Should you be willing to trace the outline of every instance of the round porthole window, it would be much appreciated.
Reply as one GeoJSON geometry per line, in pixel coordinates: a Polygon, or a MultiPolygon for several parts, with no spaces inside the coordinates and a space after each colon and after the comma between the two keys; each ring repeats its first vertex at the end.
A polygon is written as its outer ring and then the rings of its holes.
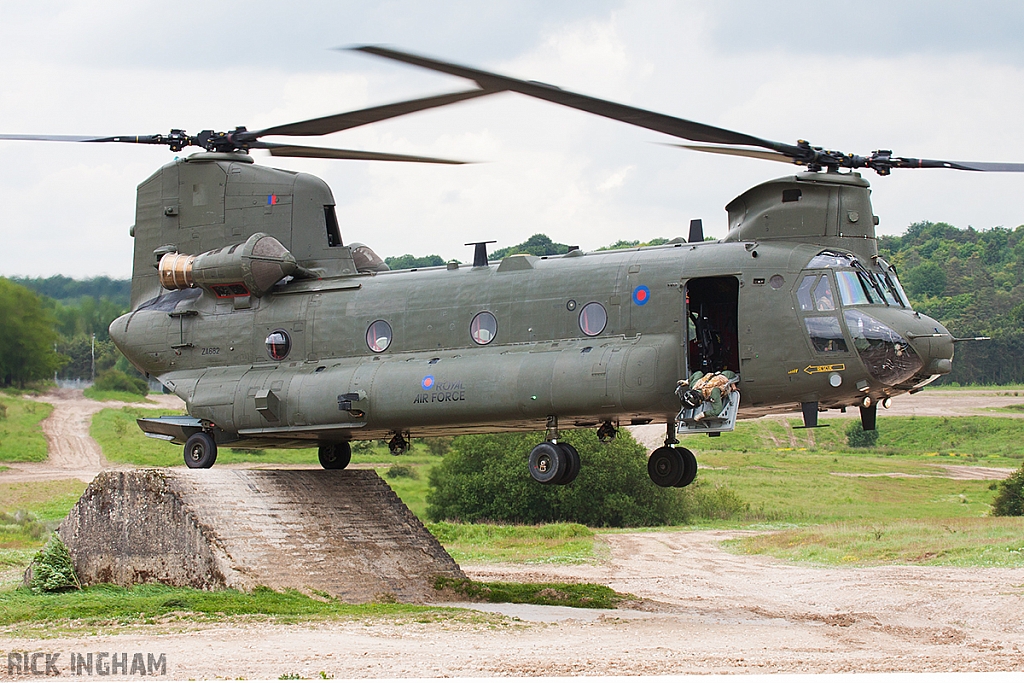
{"type": "Polygon", "coordinates": [[[392,330],[390,324],[383,320],[377,320],[370,325],[366,334],[366,342],[369,348],[375,352],[384,352],[389,346],[392,339],[392,330]]]}
{"type": "Polygon", "coordinates": [[[479,312],[473,319],[470,328],[471,336],[474,342],[481,345],[489,344],[493,340],[496,335],[497,329],[497,322],[495,316],[491,313],[487,311],[479,312]]]}
{"type": "Polygon", "coordinates": [[[607,322],[607,314],[603,305],[598,302],[592,302],[585,305],[581,310],[579,317],[579,326],[583,333],[588,336],[595,336],[601,333],[605,329],[607,322]]]}
{"type": "Polygon", "coordinates": [[[269,334],[265,342],[268,354],[274,361],[281,361],[286,358],[290,350],[291,342],[288,333],[282,329],[278,329],[269,334]]]}

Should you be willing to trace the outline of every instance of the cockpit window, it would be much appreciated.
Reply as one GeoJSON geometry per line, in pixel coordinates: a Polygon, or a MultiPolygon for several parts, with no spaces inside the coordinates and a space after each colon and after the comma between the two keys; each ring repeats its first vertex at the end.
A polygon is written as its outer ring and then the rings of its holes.
{"type": "Polygon", "coordinates": [[[870,304],[872,302],[865,288],[859,273],[848,271],[836,271],[836,277],[841,300],[843,304],[848,306],[855,305],[870,304]]]}
{"type": "Polygon", "coordinates": [[[812,295],[811,291],[817,276],[813,275],[809,275],[804,277],[797,292],[797,296],[801,311],[814,311],[812,295]]]}
{"type": "Polygon", "coordinates": [[[828,275],[821,277],[814,289],[814,298],[817,311],[831,311],[835,309],[834,301],[830,285],[828,275]]]}
{"type": "Polygon", "coordinates": [[[892,290],[890,285],[886,281],[886,277],[881,273],[875,272],[871,274],[876,286],[876,290],[881,293],[887,305],[896,306],[900,305],[892,290]]]}
{"type": "Polygon", "coordinates": [[[837,317],[829,316],[825,317],[811,317],[805,318],[805,324],[813,346],[818,353],[828,353],[847,352],[848,348],[837,317]]]}
{"type": "Polygon", "coordinates": [[[896,291],[904,306],[911,308],[911,303],[895,273],[894,272],[887,276],[890,281],[895,288],[896,291]]]}
{"type": "Polygon", "coordinates": [[[852,255],[839,252],[832,250],[824,250],[811,259],[806,268],[810,269],[819,268],[848,268],[852,266],[855,261],[852,255]]]}

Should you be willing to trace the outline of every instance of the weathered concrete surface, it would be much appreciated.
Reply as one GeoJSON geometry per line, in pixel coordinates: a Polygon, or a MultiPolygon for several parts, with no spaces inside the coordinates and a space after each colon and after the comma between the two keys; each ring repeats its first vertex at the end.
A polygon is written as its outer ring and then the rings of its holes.
{"type": "Polygon", "coordinates": [[[375,472],[367,470],[207,470],[147,469],[103,472],[94,480],[57,531],[70,550],[79,578],[86,584],[105,582],[126,585],[151,581],[209,589],[228,587],[250,590],[257,586],[323,590],[348,602],[367,602],[387,596],[413,602],[435,599],[431,582],[435,575],[463,577],[461,569],[375,472]]]}

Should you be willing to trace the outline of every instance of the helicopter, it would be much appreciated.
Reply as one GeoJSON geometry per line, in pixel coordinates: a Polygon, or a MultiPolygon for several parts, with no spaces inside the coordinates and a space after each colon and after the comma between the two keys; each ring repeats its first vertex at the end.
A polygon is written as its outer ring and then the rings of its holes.
{"type": "Polygon", "coordinates": [[[678,442],[681,435],[730,432],[738,419],[799,408],[806,428],[819,427],[819,412],[857,407],[865,430],[874,430],[878,408],[951,372],[955,338],[938,322],[913,310],[894,267],[878,255],[869,185],[856,169],[936,168],[1022,172],[1024,165],[906,158],[882,150],[858,157],[802,142],[787,144],[383,47],[363,46],[363,52],[470,79],[476,89],[260,130],[134,137],[0,136],[9,139],[166,144],[175,152],[194,144],[206,150],[168,163],[138,186],[130,311],[110,324],[110,337],[134,366],[186,401],[186,415],[138,419],[145,434],[184,446],[184,463],[194,469],[214,466],[218,447],[317,447],[321,467],[340,470],[351,462],[351,441],[385,439],[395,455],[407,451],[412,437],[543,429],[546,438],[527,455],[529,475],[542,484],[569,485],[581,471],[579,453],[559,434],[562,428],[595,428],[601,440],[611,440],[624,425],[666,424],[664,445],[649,455],[648,474],[659,487],[684,487],[697,475],[697,456],[678,442]],[[689,236],[656,246],[589,252],[574,246],[556,257],[513,254],[490,263],[485,242],[473,243],[474,261],[392,271],[367,245],[343,242],[332,192],[319,177],[255,165],[249,150],[266,149],[273,155],[453,163],[449,160],[284,145],[261,140],[268,135],[316,135],[508,90],[683,138],[693,150],[789,162],[807,170],[750,187],[727,205],[730,226],[724,239],[705,241],[701,219],[691,220],[689,236]]]}

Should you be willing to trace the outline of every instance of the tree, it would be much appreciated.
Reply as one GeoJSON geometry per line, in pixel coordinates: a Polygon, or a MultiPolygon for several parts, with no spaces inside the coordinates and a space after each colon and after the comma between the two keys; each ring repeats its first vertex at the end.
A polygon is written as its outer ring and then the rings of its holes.
{"type": "Polygon", "coordinates": [[[918,265],[910,270],[907,276],[907,283],[908,293],[911,297],[918,298],[926,296],[933,297],[942,295],[946,288],[947,281],[945,272],[937,264],[929,262],[918,265]]]}
{"type": "Polygon", "coordinates": [[[413,268],[421,268],[445,265],[445,261],[439,255],[430,255],[422,257],[417,257],[410,254],[406,254],[398,257],[388,257],[384,259],[389,268],[393,270],[397,270],[413,268]]]}
{"type": "Polygon", "coordinates": [[[648,477],[646,451],[623,429],[612,443],[601,444],[593,430],[575,430],[562,432],[564,440],[574,445],[580,453],[582,468],[576,481],[566,486],[546,486],[531,480],[527,468],[527,455],[532,447],[543,440],[543,433],[535,433],[461,436],[454,439],[451,452],[431,471],[427,514],[433,520],[489,521],[532,524],[557,521],[576,522],[590,526],[612,526],[623,527],[680,523],[687,518],[687,503],[682,489],[665,489],[655,486],[648,477]]]}
{"type": "Polygon", "coordinates": [[[43,305],[37,294],[4,278],[0,278],[0,358],[0,385],[25,387],[26,383],[51,377],[55,371],[61,367],[67,359],[56,352],[54,346],[58,338],[53,316],[43,305]]]}
{"type": "Polygon", "coordinates": [[[568,244],[554,243],[548,236],[539,233],[532,236],[524,242],[517,245],[496,250],[488,256],[490,260],[499,260],[509,255],[516,254],[526,254],[538,256],[544,256],[564,254],[568,252],[568,244]]]}

